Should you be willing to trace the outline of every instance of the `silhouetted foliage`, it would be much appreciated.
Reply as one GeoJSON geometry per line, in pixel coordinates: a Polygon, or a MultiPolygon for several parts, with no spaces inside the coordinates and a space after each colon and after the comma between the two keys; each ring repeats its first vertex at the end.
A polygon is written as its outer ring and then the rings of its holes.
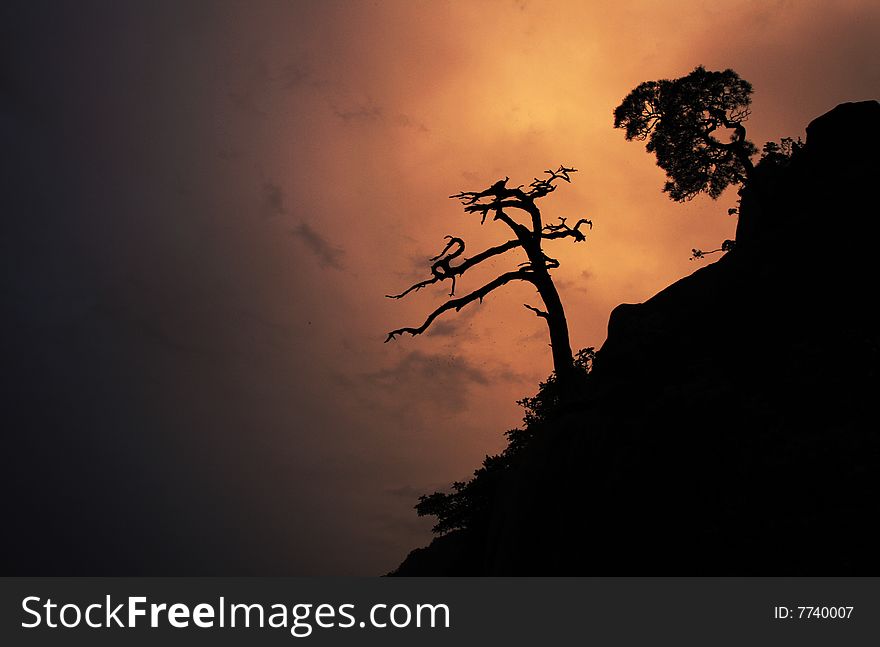
{"type": "Polygon", "coordinates": [[[705,191],[713,199],[718,197],[728,185],[746,182],[754,169],[750,157],[758,150],[746,137],[744,123],[750,114],[752,86],[732,70],[710,71],[699,65],[689,75],[676,79],[644,82],[631,91],[614,111],[614,126],[625,130],[627,140],[647,141],[646,149],[657,156],[657,164],[666,172],[668,179],[663,189],[674,201],[686,201],[705,191]],[[728,142],[722,142],[717,137],[727,130],[732,131],[728,142]]]}
{"type": "MultiPolygon", "coordinates": [[[[437,492],[421,496],[415,508],[420,516],[437,516],[437,522],[433,528],[434,533],[444,533],[457,529],[472,527],[488,514],[493,497],[500,480],[519,455],[527,449],[537,434],[562,410],[567,398],[566,390],[560,384],[557,376],[554,372],[540,385],[536,396],[519,399],[518,404],[524,407],[523,426],[505,433],[509,445],[498,455],[486,456],[481,467],[475,471],[472,479],[453,483],[450,493],[437,492]]],[[[593,347],[579,350],[575,357],[573,363],[576,386],[579,393],[584,393],[587,387],[595,354],[593,347]]]]}
{"type": "Polygon", "coordinates": [[[775,142],[768,142],[763,146],[762,155],[757,166],[764,168],[769,166],[776,167],[786,166],[791,161],[792,157],[798,154],[802,150],[804,145],[799,137],[796,141],[792,138],[782,138],[778,144],[775,142]]]}
{"type": "Polygon", "coordinates": [[[570,387],[573,380],[573,361],[566,318],[560,297],[549,272],[559,266],[559,261],[548,256],[543,249],[544,241],[572,237],[576,243],[587,240],[581,226],[593,227],[591,221],[580,218],[573,227],[567,224],[566,218],[559,218],[556,224],[545,224],[536,201],[555,191],[559,180],[571,182],[570,176],[577,169],[561,166],[556,170],[545,170],[546,178],[535,178],[528,188],[507,186],[509,178],[502,179],[482,191],[465,191],[449,196],[462,202],[465,212],[479,214],[483,225],[491,213],[492,220],[502,222],[513,232],[515,238],[470,257],[458,260],[465,251],[465,243],[460,237],[446,236],[447,243],[441,253],[431,259],[431,277],[414,284],[399,294],[386,296],[395,300],[445,280],[451,280],[450,298],[455,296],[456,278],[480,263],[511,250],[521,248],[528,259],[515,270],[507,272],[468,294],[447,301],[432,312],[421,326],[399,328],[388,333],[386,343],[405,333],[414,336],[425,332],[437,317],[450,310],[460,311],[463,307],[475,301],[481,302],[490,292],[513,281],[524,281],[533,284],[543,302],[545,310],[526,304],[526,308],[547,322],[553,359],[554,371],[560,381],[570,387]],[[510,212],[525,214],[527,225],[517,221],[510,212]]]}

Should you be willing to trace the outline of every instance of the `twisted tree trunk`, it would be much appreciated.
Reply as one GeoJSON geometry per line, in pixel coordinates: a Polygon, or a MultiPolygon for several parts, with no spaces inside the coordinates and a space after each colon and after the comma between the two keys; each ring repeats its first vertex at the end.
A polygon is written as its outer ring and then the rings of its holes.
{"type": "Polygon", "coordinates": [[[567,322],[561,298],[543,262],[536,270],[534,278],[536,287],[546,309],[545,313],[539,316],[545,319],[548,329],[552,354],[553,366],[561,392],[566,395],[572,395],[574,390],[574,364],[567,322]]]}

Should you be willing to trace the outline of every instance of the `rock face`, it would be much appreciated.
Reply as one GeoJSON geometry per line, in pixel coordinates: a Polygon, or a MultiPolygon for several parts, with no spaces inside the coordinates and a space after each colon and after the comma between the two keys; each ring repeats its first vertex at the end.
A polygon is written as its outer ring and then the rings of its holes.
{"type": "Polygon", "coordinates": [[[484,520],[468,529],[456,531],[411,554],[396,572],[401,575],[748,574],[783,575],[880,574],[880,429],[877,406],[880,383],[880,324],[877,300],[878,268],[873,243],[877,241],[880,103],[869,101],[841,105],[809,124],[806,145],[785,164],[759,165],[756,177],[742,195],[736,248],[716,262],[673,284],[643,304],[618,306],[610,317],[608,339],[596,357],[590,388],[577,408],[559,417],[552,430],[535,440],[505,477],[484,520]]]}

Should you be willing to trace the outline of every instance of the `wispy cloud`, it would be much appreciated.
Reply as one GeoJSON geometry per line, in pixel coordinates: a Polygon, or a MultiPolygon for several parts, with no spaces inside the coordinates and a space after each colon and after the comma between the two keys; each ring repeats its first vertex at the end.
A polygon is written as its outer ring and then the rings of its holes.
{"type": "Polygon", "coordinates": [[[463,408],[471,388],[475,386],[486,386],[490,384],[491,376],[484,368],[473,363],[465,357],[455,355],[433,354],[418,351],[414,351],[404,355],[397,365],[372,372],[364,375],[365,380],[382,391],[397,393],[395,400],[416,403],[435,403],[443,407],[463,408]]]}
{"type": "Polygon", "coordinates": [[[244,156],[244,151],[236,147],[229,146],[220,149],[217,153],[217,157],[222,160],[229,162],[233,162],[242,159],[244,156]]]}
{"type": "Polygon", "coordinates": [[[383,119],[383,111],[381,107],[370,102],[369,103],[359,104],[346,108],[334,108],[334,114],[339,118],[346,122],[361,121],[377,121],[383,119]]]}
{"type": "Polygon", "coordinates": [[[400,128],[411,129],[421,133],[429,132],[428,127],[422,122],[406,113],[390,111],[372,101],[362,102],[345,107],[333,106],[333,114],[346,123],[368,122],[381,123],[400,128]]]}
{"type": "Polygon", "coordinates": [[[419,132],[427,133],[429,130],[425,124],[404,113],[399,113],[394,116],[394,121],[395,125],[406,128],[411,128],[419,132]]]}
{"type": "Polygon", "coordinates": [[[316,257],[321,266],[339,270],[344,269],[344,262],[345,250],[330,241],[314,229],[307,222],[303,221],[291,231],[292,235],[299,239],[316,257]]]}
{"type": "MultiPolygon", "coordinates": [[[[455,315],[440,319],[433,323],[426,333],[432,337],[453,337],[458,335],[468,328],[472,327],[472,320],[480,308],[473,307],[463,309],[460,313],[455,313],[455,315]]],[[[444,284],[445,288],[448,285],[444,284]]]]}
{"type": "Polygon", "coordinates": [[[288,213],[284,203],[285,201],[283,189],[278,185],[268,181],[263,184],[263,211],[269,215],[282,215],[288,213]]]}
{"type": "Polygon", "coordinates": [[[303,63],[290,63],[282,68],[277,78],[285,88],[291,90],[307,85],[317,87],[319,84],[314,77],[314,73],[310,66],[303,63]]]}

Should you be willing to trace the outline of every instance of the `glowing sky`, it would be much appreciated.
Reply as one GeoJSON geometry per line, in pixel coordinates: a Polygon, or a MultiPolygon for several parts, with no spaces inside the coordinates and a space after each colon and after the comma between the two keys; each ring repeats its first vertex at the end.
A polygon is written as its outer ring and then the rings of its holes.
{"type": "MultiPolygon", "coordinates": [[[[467,476],[521,418],[515,400],[532,393],[551,368],[543,322],[521,308],[532,296],[526,287],[511,287],[436,324],[433,334],[382,344],[387,329],[418,324],[446,295],[445,285],[393,302],[382,297],[427,276],[427,258],[440,251],[445,234],[463,236],[471,253],[509,237],[500,224],[480,223],[446,195],[484,187],[507,175],[517,185],[562,162],[580,171],[544,203],[545,216],[589,217],[595,225],[587,243],[555,242],[549,252],[563,264],[555,274],[566,307],[574,348],[602,345],[609,312],[619,302],[639,302],[698,267],[689,259],[691,247],[712,248],[733,235],[735,194],[678,205],[661,194],[663,175],[643,148],[612,128],[611,111],[631,88],[643,80],[681,76],[700,63],[711,69],[733,68],[755,87],[748,137],[756,142],[801,135],[808,121],[843,101],[876,98],[880,84],[877,50],[880,5],[872,0],[832,2],[533,2],[289,2],[215,3],[179,8],[176,3],[100,8],[4,9],[6,79],[0,106],[0,133],[20,163],[4,177],[8,224],[2,252],[15,271],[2,284],[14,305],[16,334],[35,350],[21,365],[43,366],[19,387],[26,397],[70,412],[28,423],[51,438],[70,419],[99,482],[115,482],[168,525],[150,541],[176,545],[194,570],[325,574],[385,572],[429,537],[430,520],[418,520],[411,509],[418,495],[467,476]],[[197,561],[205,541],[215,546],[197,561]]],[[[462,292],[520,261],[513,255],[459,282],[462,292]]]]}

